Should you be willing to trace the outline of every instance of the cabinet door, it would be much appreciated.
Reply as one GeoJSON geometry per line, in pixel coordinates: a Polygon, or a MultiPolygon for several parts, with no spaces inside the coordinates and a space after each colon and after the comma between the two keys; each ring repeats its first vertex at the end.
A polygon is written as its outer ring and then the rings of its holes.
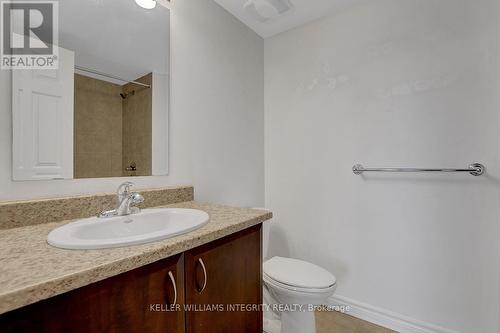
{"type": "Polygon", "coordinates": [[[263,331],[262,322],[262,272],[261,225],[259,225],[192,250],[185,253],[186,295],[186,332],[191,333],[213,333],[236,332],[255,333],[263,331]],[[248,305],[244,310],[238,309],[237,305],[248,305]]]}
{"type": "Polygon", "coordinates": [[[115,332],[146,332],[181,333],[185,332],[184,323],[184,314],[181,307],[184,300],[184,269],[183,256],[179,255],[134,270],[25,307],[0,316],[0,332],[7,332],[87,333],[94,332],[110,333],[115,332]],[[180,305],[179,311],[166,311],[166,305],[174,303],[174,297],[176,303],[180,305]]]}

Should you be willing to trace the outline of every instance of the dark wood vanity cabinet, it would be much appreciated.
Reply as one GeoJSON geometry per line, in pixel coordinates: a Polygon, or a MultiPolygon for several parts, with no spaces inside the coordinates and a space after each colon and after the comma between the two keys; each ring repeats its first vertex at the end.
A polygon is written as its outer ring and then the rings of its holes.
{"type": "Polygon", "coordinates": [[[132,332],[193,333],[244,332],[253,333],[262,332],[262,313],[258,307],[262,302],[261,226],[259,225],[183,253],[69,292],[7,313],[0,316],[0,332],[43,332],[49,333],[132,332]]]}
{"type": "Polygon", "coordinates": [[[186,332],[190,333],[221,332],[262,332],[262,313],[258,307],[262,302],[262,276],[261,229],[260,228],[251,228],[236,234],[191,250],[185,253],[186,295],[186,304],[193,306],[200,311],[186,311],[186,332]],[[211,311],[202,311],[210,308],[211,311]]]}
{"type": "Polygon", "coordinates": [[[19,309],[0,316],[0,332],[86,333],[91,332],[164,332],[180,333],[184,331],[184,314],[180,312],[159,312],[151,311],[150,304],[170,304],[175,296],[172,280],[176,280],[177,300],[181,305],[184,301],[184,288],[182,288],[184,277],[183,255],[178,255],[116,276],[19,309]]]}

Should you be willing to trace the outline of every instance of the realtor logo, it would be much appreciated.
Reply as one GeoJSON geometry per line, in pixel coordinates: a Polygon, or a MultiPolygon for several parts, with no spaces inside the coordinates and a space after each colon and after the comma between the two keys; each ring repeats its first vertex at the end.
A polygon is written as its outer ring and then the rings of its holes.
{"type": "Polygon", "coordinates": [[[0,17],[2,21],[0,26],[1,30],[1,69],[56,69],[58,65],[58,1],[1,1],[1,12],[0,17]]]}

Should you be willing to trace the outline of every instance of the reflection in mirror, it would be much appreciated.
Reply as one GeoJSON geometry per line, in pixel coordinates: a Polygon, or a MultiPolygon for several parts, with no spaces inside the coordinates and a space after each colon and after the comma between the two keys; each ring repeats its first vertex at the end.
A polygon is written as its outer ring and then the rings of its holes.
{"type": "MultiPolygon", "coordinates": [[[[132,83],[122,85],[99,79],[82,74],[75,74],[74,135],[74,178],[90,178],[116,176],[133,176],[137,175],[146,176],[151,175],[152,147],[152,89],[132,83]]],[[[151,85],[153,73],[149,73],[135,81],[151,85]]]]}
{"type": "Polygon", "coordinates": [[[14,143],[14,155],[20,157],[14,160],[14,180],[56,179],[165,175],[168,171],[168,147],[169,45],[169,10],[160,5],[148,10],[141,7],[133,0],[117,0],[95,1],[67,0],[59,2],[59,69],[52,71],[13,71],[13,99],[16,91],[25,91],[29,85],[31,94],[19,98],[27,99],[33,96],[57,96],[57,101],[41,100],[29,110],[16,106],[24,103],[13,103],[13,114],[33,114],[36,108],[38,116],[32,119],[37,130],[32,133],[23,133],[14,143]],[[32,147],[24,148],[33,141],[32,147]]]}

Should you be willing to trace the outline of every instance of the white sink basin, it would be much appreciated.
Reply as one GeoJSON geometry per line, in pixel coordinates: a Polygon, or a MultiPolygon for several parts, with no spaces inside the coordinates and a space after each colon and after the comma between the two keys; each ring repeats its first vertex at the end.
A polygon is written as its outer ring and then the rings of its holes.
{"type": "Polygon", "coordinates": [[[48,236],[48,243],[53,246],[66,249],[99,249],[128,246],[152,242],[188,233],[201,227],[208,223],[209,217],[207,213],[198,210],[174,208],[166,208],[164,209],[146,209],[137,214],[108,218],[90,218],[76,221],[52,230],[48,236]]]}

